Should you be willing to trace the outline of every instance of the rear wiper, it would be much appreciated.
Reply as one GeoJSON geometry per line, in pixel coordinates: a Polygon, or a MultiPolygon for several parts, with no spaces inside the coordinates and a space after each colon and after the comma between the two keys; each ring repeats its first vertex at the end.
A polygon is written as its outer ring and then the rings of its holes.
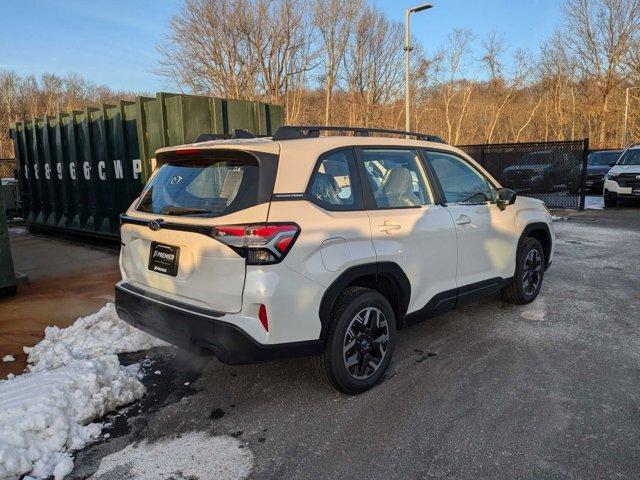
{"type": "Polygon", "coordinates": [[[180,215],[203,214],[207,214],[212,213],[208,210],[191,208],[177,207],[164,207],[160,213],[170,215],[180,215]]]}

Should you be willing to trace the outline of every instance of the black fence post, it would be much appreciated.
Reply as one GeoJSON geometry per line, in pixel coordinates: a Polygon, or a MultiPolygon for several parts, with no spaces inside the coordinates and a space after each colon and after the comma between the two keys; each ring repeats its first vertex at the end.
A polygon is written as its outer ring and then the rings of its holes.
{"type": "Polygon", "coordinates": [[[583,160],[581,178],[580,199],[579,210],[584,212],[585,208],[586,186],[587,166],[589,150],[589,139],[588,137],[583,140],[583,160]]]}

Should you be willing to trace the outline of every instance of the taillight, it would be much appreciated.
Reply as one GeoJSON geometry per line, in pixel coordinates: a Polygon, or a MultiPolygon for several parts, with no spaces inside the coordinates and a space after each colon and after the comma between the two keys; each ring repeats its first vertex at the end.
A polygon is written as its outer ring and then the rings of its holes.
{"type": "Polygon", "coordinates": [[[216,226],[213,230],[213,237],[232,248],[247,259],[247,264],[256,265],[279,263],[291,249],[300,231],[299,225],[292,223],[267,223],[265,224],[237,225],[216,226]]]}

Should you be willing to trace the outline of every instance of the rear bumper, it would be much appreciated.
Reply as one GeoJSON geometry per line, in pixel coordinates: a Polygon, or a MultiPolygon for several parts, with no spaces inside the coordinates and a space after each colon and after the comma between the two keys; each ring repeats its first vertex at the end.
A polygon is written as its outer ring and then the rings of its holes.
{"type": "Polygon", "coordinates": [[[221,319],[227,316],[223,313],[198,309],[145,292],[127,283],[118,283],[115,288],[115,300],[117,313],[121,319],[135,327],[183,349],[198,352],[207,351],[213,353],[221,362],[229,364],[244,364],[286,358],[316,355],[322,351],[322,344],[320,340],[273,344],[260,344],[239,327],[227,321],[221,319]]]}

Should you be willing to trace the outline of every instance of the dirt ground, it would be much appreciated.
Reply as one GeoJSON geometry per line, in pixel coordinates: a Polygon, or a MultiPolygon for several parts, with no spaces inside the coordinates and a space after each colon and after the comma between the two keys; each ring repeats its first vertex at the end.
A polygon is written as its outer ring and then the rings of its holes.
{"type": "Polygon", "coordinates": [[[0,378],[5,378],[8,373],[20,374],[26,366],[26,357],[21,347],[33,345],[43,338],[45,327],[52,325],[63,327],[70,325],[77,318],[94,312],[106,303],[113,300],[113,286],[119,279],[116,249],[94,247],[30,234],[21,226],[10,227],[10,240],[15,270],[28,276],[30,283],[19,286],[17,296],[0,299],[0,358],[8,354],[15,355],[16,362],[0,363],[0,378]]]}

